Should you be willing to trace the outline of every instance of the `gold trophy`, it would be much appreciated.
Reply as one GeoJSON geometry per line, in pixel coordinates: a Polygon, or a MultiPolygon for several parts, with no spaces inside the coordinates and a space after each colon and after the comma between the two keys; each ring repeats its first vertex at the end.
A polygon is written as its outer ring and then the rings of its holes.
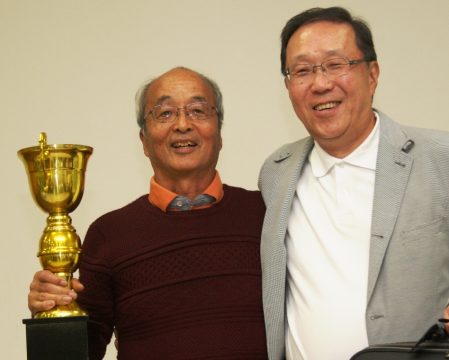
{"type": "MultiPolygon", "coordinates": [[[[71,224],[72,220],[68,214],[76,209],[83,196],[85,172],[88,160],[93,150],[90,146],[63,144],[47,145],[47,138],[45,133],[41,133],[39,139],[39,145],[22,149],[17,152],[26,167],[30,187],[34,200],[41,209],[48,213],[47,224],[40,239],[38,256],[43,269],[49,270],[65,280],[70,288],[73,272],[77,271],[81,250],[81,241],[74,228],[71,224]]],[[[87,316],[86,312],[80,308],[76,301],[63,306],[57,306],[51,310],[37,313],[34,318],[55,318],[79,316],[87,316]]]]}

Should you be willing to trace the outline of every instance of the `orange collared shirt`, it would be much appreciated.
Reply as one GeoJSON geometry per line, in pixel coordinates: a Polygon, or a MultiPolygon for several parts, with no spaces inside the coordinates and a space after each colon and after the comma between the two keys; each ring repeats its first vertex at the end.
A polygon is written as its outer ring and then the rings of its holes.
{"type": "MultiPolygon", "coordinates": [[[[148,196],[149,201],[155,206],[164,212],[167,212],[167,208],[168,206],[178,194],[174,193],[160,185],[156,182],[153,175],[150,182],[150,192],[148,196]]],[[[203,193],[211,196],[217,199],[212,203],[208,204],[198,207],[193,208],[193,210],[200,209],[212,206],[223,198],[224,193],[223,190],[223,185],[220,177],[217,171],[214,178],[210,184],[203,193]]]]}

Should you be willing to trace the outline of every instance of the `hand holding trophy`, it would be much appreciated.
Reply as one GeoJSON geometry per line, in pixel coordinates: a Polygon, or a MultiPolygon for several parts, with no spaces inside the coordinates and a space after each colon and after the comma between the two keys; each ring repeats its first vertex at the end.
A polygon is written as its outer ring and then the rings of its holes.
{"type": "MultiPolygon", "coordinates": [[[[49,270],[67,281],[69,288],[71,283],[73,272],[77,271],[81,249],[80,239],[71,223],[70,212],[74,211],[79,204],[83,195],[85,174],[88,159],[94,150],[90,146],[62,144],[48,145],[46,134],[41,132],[38,146],[30,147],[19,150],[18,154],[24,163],[27,173],[31,192],[35,201],[40,208],[49,214],[46,227],[40,239],[38,256],[43,269],[49,270]]],[[[75,301],[68,305],[60,305],[48,311],[41,312],[34,315],[36,319],[81,316],[87,315],[75,301]]]]}

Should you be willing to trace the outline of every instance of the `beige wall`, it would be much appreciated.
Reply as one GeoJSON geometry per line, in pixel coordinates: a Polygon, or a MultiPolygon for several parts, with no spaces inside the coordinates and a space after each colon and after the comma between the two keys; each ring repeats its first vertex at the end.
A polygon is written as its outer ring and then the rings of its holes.
{"type": "MultiPolygon", "coordinates": [[[[1,178],[1,246],[0,274],[2,288],[0,321],[1,359],[25,359],[25,329],[20,319],[28,317],[26,301],[27,288],[32,275],[40,267],[36,257],[37,245],[46,217],[32,202],[23,166],[15,154],[18,149],[36,145],[39,132],[47,131],[49,143],[74,143],[90,145],[95,149],[88,167],[86,189],[83,201],[73,215],[73,222],[82,237],[89,223],[102,213],[127,203],[146,191],[151,170],[142,152],[135,123],[133,97],[136,89],[143,81],[176,65],[192,67],[214,78],[222,88],[225,106],[224,145],[218,167],[225,182],[254,189],[259,167],[266,156],[279,145],[303,136],[305,132],[291,109],[279,70],[279,32],[288,18],[311,6],[345,5],[372,25],[382,73],[374,105],[402,123],[448,130],[449,60],[449,0],[362,1],[358,0],[323,1],[289,0],[272,1],[260,0],[128,0],[83,0],[75,1],[53,0],[0,0],[0,64],[1,178]]],[[[108,359],[115,358],[110,350],[108,359]]]]}

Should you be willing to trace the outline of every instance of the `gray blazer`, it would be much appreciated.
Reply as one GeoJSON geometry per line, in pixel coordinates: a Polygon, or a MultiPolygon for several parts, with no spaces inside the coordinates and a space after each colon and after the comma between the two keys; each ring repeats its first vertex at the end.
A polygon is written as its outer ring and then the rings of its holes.
{"type": "MultiPolygon", "coordinates": [[[[367,297],[366,320],[369,344],[416,340],[439,318],[448,302],[449,292],[449,133],[401,126],[378,111],[380,119],[380,137],[376,173],[371,232],[367,297]]],[[[284,359],[286,267],[286,250],[284,242],[289,214],[299,177],[313,145],[313,139],[309,137],[283,146],[266,160],[260,172],[259,183],[267,208],[262,234],[261,251],[263,290],[263,301],[269,359],[274,360],[284,359]]],[[[323,345],[325,346],[327,334],[323,324],[323,345]]]]}

